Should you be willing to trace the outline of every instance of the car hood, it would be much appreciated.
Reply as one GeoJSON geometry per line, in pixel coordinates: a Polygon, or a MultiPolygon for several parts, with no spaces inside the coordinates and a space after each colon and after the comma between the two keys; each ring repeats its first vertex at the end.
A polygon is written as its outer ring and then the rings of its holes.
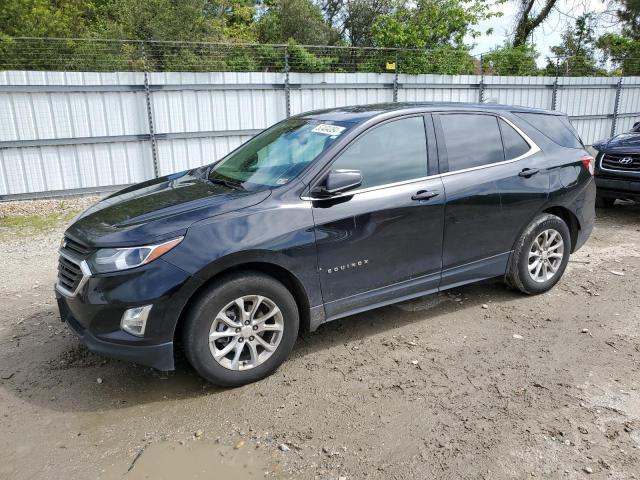
{"type": "Polygon", "coordinates": [[[629,153],[631,154],[636,153],[640,153],[640,133],[629,132],[617,135],[609,139],[599,141],[594,143],[594,148],[601,152],[614,154],[618,153],[620,154],[629,153]]]}
{"type": "Polygon", "coordinates": [[[270,194],[270,190],[253,191],[233,190],[223,185],[212,184],[205,179],[199,170],[194,170],[163,177],[128,187],[102,200],[83,212],[67,230],[66,235],[91,247],[143,245],[166,238],[183,234],[192,223],[203,219],[255,205],[266,199],[270,194]]]}

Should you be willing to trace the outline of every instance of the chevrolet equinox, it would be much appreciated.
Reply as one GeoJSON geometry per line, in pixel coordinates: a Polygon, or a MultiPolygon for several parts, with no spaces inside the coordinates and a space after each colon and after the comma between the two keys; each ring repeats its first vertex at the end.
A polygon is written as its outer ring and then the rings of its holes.
{"type": "Polygon", "coordinates": [[[565,115],[556,112],[504,105],[439,103],[396,103],[331,109],[296,115],[268,128],[215,163],[134,185],[107,197],[80,214],[67,229],[61,244],[56,291],[61,317],[91,351],[164,370],[174,370],[174,349],[179,343],[190,363],[204,378],[222,386],[237,386],[258,380],[274,372],[291,351],[300,329],[315,330],[323,323],[396,302],[495,277],[502,277],[509,286],[527,294],[540,294],[552,288],[562,276],[571,254],[583,245],[593,228],[595,194],[594,163],[565,115]]]}

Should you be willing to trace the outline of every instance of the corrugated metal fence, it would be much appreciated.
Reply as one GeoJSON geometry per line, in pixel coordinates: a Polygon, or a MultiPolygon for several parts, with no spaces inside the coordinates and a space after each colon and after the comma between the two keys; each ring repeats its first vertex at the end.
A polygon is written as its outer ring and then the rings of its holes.
{"type": "Polygon", "coordinates": [[[469,75],[421,75],[361,73],[277,73],[273,72],[165,73],[123,72],[117,73],[0,71],[0,200],[89,191],[107,190],[214,161],[266,127],[290,115],[309,110],[347,105],[399,101],[449,101],[476,102],[481,100],[559,110],[568,113],[586,143],[629,129],[634,121],[640,119],[640,77],[512,77],[469,75]]]}

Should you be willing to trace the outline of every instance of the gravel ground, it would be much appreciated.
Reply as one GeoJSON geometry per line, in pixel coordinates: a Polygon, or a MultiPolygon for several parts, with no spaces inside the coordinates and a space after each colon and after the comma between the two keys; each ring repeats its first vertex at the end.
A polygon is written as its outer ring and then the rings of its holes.
{"type": "Polygon", "coordinates": [[[97,202],[100,196],[80,196],[76,197],[67,197],[54,199],[32,200],[5,202],[0,202],[0,218],[11,216],[23,217],[27,216],[56,214],[63,216],[66,214],[82,210],[97,202]]]}
{"type": "MultiPolygon", "coordinates": [[[[59,320],[52,289],[55,276],[56,248],[64,226],[29,236],[19,230],[1,239],[0,314],[0,478],[15,479],[207,478],[232,471],[230,478],[373,479],[430,478],[500,479],[505,478],[640,478],[640,284],[640,205],[626,204],[598,212],[597,226],[588,244],[574,256],[562,281],[548,294],[526,298],[496,282],[469,286],[444,294],[386,307],[328,324],[300,338],[290,359],[271,378],[242,388],[221,390],[205,383],[181,360],[175,373],[166,374],[89,354],[59,320]]],[[[32,212],[45,208],[34,202],[32,212]]]]}

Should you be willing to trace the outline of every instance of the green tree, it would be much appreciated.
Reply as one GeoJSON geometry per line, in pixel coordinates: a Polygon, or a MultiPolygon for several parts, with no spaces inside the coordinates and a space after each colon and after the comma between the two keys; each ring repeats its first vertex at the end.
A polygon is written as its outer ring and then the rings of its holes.
{"type": "Polygon", "coordinates": [[[297,44],[291,39],[288,44],[289,62],[289,66],[292,71],[301,72],[327,72],[339,70],[340,67],[336,65],[339,60],[334,51],[329,50],[328,55],[316,55],[303,46],[297,44]]]}
{"type": "Polygon", "coordinates": [[[562,33],[562,40],[559,45],[551,47],[551,51],[557,58],[556,65],[554,65],[553,60],[549,59],[547,70],[557,66],[561,75],[583,76],[590,75],[605,74],[607,72],[597,66],[598,62],[595,55],[596,47],[595,24],[595,17],[593,13],[585,13],[577,18],[574,26],[568,26],[566,30],[562,33]]]}
{"type": "Polygon", "coordinates": [[[253,0],[227,0],[222,2],[223,8],[219,16],[223,28],[221,28],[223,37],[226,41],[239,41],[247,43],[252,43],[257,42],[257,32],[255,20],[256,12],[256,8],[253,0]]]}
{"type": "Polygon", "coordinates": [[[469,47],[454,47],[448,45],[428,50],[403,50],[398,53],[398,68],[401,73],[415,74],[428,73],[453,75],[462,74],[474,74],[479,72],[479,65],[475,57],[469,54],[469,47]]]}
{"type": "Polygon", "coordinates": [[[359,47],[368,47],[374,45],[374,40],[371,29],[373,23],[379,16],[391,14],[398,5],[400,0],[321,0],[322,9],[329,24],[333,26],[339,34],[341,38],[345,40],[348,45],[359,47]]]}
{"type": "Polygon", "coordinates": [[[260,17],[257,23],[258,38],[261,43],[287,43],[290,39],[299,44],[312,45],[328,45],[336,43],[339,39],[339,35],[326,21],[319,6],[315,4],[310,0],[269,0],[265,5],[266,10],[260,17]]]}
{"type": "MultiPolygon", "coordinates": [[[[147,0],[106,0],[99,9],[98,20],[91,31],[91,35],[98,38],[109,38],[179,42],[254,42],[257,38],[254,19],[255,7],[249,0],[147,0]]],[[[252,51],[214,48],[209,45],[203,45],[195,43],[146,43],[145,48],[146,68],[162,70],[228,70],[235,68],[239,70],[257,69],[252,51]]],[[[130,52],[135,57],[139,57],[140,52],[130,52]]]]}
{"type": "Polygon", "coordinates": [[[481,33],[476,27],[480,21],[502,15],[492,9],[503,0],[493,3],[480,0],[417,0],[416,2],[403,4],[394,9],[393,13],[378,17],[374,22],[371,29],[375,45],[381,47],[411,49],[417,49],[412,52],[400,52],[399,68],[402,73],[472,73],[476,70],[474,58],[469,55],[470,46],[465,43],[466,37],[477,38],[481,33]]]}
{"type": "Polygon", "coordinates": [[[20,40],[13,37],[47,37],[65,38],[85,36],[96,15],[96,2],[81,0],[1,0],[0,5],[0,68],[16,70],[33,69],[43,70],[60,69],[73,69],[78,62],[76,56],[77,42],[66,40],[20,40]]]}
{"type": "Polygon", "coordinates": [[[178,2],[171,0],[111,0],[104,3],[99,10],[98,21],[92,31],[93,36],[104,38],[147,40],[194,41],[219,38],[223,37],[220,19],[220,5],[206,0],[185,0],[178,2]]]}
{"type": "Polygon", "coordinates": [[[605,59],[614,63],[621,70],[617,73],[623,73],[629,75],[640,75],[640,0],[620,0],[620,7],[617,11],[617,15],[622,24],[622,33],[607,33],[601,36],[598,40],[597,45],[603,52],[605,59]]]}
{"type": "Polygon", "coordinates": [[[483,67],[486,72],[497,75],[537,75],[540,73],[537,67],[536,61],[538,54],[532,46],[524,45],[515,47],[506,41],[503,46],[494,49],[483,56],[483,67]]]}
{"type": "Polygon", "coordinates": [[[7,37],[80,37],[85,35],[89,25],[95,17],[96,9],[95,2],[84,0],[1,0],[0,5],[0,35],[7,37]]]}
{"type": "Polygon", "coordinates": [[[636,39],[640,38],[640,0],[619,0],[621,5],[617,11],[617,15],[624,24],[625,26],[625,33],[636,39]]]}
{"type": "Polygon", "coordinates": [[[379,16],[372,25],[372,33],[377,46],[406,48],[433,49],[444,47],[465,48],[465,36],[476,38],[482,33],[474,27],[481,21],[492,17],[501,16],[500,12],[493,11],[492,6],[503,2],[499,0],[494,4],[480,0],[418,0],[414,3],[406,3],[395,9],[392,14],[379,16]]]}
{"type": "Polygon", "coordinates": [[[617,68],[617,74],[636,75],[640,75],[640,41],[629,36],[617,34],[608,33],[601,36],[598,40],[598,46],[603,52],[605,60],[611,61],[617,68]]]}

